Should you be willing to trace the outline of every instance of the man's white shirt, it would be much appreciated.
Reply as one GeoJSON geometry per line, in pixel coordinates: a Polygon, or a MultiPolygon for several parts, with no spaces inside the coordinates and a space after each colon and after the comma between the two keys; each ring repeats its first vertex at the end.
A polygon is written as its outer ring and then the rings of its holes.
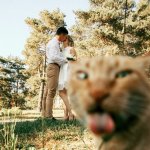
{"type": "Polygon", "coordinates": [[[60,50],[60,43],[56,37],[53,38],[53,39],[49,41],[46,48],[46,53],[48,65],[50,63],[56,63],[61,66],[62,65],[67,62],[66,58],[65,58],[60,50]]]}

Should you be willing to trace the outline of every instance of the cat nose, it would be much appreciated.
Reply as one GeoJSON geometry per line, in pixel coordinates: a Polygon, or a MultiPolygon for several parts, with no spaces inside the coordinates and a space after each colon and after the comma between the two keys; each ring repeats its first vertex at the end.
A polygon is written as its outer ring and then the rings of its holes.
{"type": "Polygon", "coordinates": [[[90,89],[90,92],[91,96],[95,98],[100,97],[103,95],[104,91],[102,89],[94,88],[94,87],[90,89]]]}
{"type": "Polygon", "coordinates": [[[90,94],[96,101],[100,101],[103,100],[109,96],[109,94],[108,94],[106,89],[104,89],[97,87],[92,87],[90,90],[90,94]]]}

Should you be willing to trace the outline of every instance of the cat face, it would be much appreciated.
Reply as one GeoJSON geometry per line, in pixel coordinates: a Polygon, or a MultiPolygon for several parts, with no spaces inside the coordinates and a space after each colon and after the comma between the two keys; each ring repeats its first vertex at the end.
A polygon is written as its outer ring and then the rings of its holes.
{"type": "Polygon", "coordinates": [[[145,62],[144,59],[134,59],[126,57],[105,57],[101,58],[85,59],[72,65],[69,82],[68,92],[70,97],[71,104],[76,113],[78,117],[81,121],[85,122],[88,127],[94,134],[98,135],[120,133],[129,130],[131,126],[138,126],[138,123],[142,122],[149,106],[149,100],[150,96],[149,92],[150,88],[146,78],[143,70],[145,62]]]}

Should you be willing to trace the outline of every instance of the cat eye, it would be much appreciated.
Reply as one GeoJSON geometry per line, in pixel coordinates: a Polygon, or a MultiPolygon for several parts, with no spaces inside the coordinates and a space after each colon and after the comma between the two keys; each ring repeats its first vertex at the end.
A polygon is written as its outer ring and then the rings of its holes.
{"type": "Polygon", "coordinates": [[[81,80],[84,80],[88,78],[88,74],[86,72],[82,71],[78,71],[77,74],[77,78],[81,80]]]}
{"type": "Polygon", "coordinates": [[[127,70],[119,72],[116,76],[116,78],[123,78],[127,76],[132,73],[132,70],[127,70]]]}

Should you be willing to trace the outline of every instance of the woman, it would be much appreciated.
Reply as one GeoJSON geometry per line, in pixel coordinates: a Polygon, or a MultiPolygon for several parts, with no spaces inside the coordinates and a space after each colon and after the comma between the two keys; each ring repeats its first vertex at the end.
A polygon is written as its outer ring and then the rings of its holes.
{"type": "MultiPolygon", "coordinates": [[[[64,102],[66,108],[65,109],[64,118],[65,120],[69,120],[74,119],[74,117],[72,113],[68,98],[67,93],[66,85],[67,85],[68,76],[69,64],[67,63],[62,66],[61,66],[60,70],[59,79],[58,85],[59,95],[62,99],[64,102]]],[[[72,47],[74,47],[74,43],[72,38],[70,37],[72,36],[68,36],[66,40],[63,44],[64,47],[63,52],[62,50],[64,56],[68,59],[72,60],[76,60],[76,52],[74,48],[72,47]]]]}

